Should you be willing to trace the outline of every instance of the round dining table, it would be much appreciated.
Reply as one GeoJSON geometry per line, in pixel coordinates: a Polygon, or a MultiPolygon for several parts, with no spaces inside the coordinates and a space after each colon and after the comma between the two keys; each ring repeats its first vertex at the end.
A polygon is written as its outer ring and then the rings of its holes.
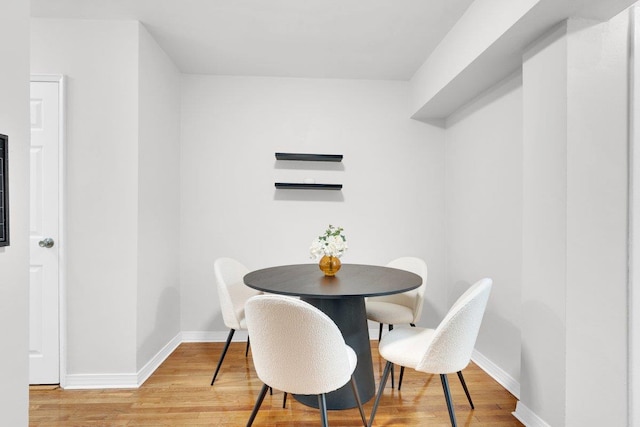
{"type": "MultiPolygon", "coordinates": [[[[420,276],[409,271],[376,265],[344,264],[335,276],[325,276],[316,264],[298,264],[272,267],[253,271],[244,276],[244,281],[247,286],[268,293],[296,296],[325,312],[336,324],[342,333],[346,343],[355,351],[358,361],[353,375],[356,382],[359,395],[363,403],[369,401],[375,394],[375,384],[365,305],[365,297],[386,295],[408,291],[419,287],[423,281],[420,276]]],[[[351,387],[348,383],[339,389],[326,395],[327,409],[342,409],[353,408],[357,406],[351,387]]],[[[297,400],[309,406],[318,407],[317,396],[293,395],[297,400]]]]}

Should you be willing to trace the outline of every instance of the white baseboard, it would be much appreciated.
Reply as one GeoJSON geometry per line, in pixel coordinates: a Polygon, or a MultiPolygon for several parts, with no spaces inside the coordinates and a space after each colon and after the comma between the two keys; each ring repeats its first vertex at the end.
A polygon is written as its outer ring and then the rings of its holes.
{"type": "MultiPolygon", "coordinates": [[[[228,335],[228,331],[223,332],[219,331],[214,332],[210,331],[187,331],[182,333],[182,342],[226,342],[228,335]]],[[[236,331],[232,339],[232,342],[246,342],[248,335],[247,331],[236,331]]],[[[377,341],[378,333],[378,329],[369,329],[369,334],[370,340],[374,340],[377,341]]]]}
{"type": "Polygon", "coordinates": [[[378,341],[378,336],[379,330],[377,329],[369,329],[369,335],[370,341],[378,341]]]}
{"type": "MultiPolygon", "coordinates": [[[[186,331],[178,334],[171,340],[137,373],[125,374],[68,374],[65,378],[65,389],[100,389],[123,388],[137,388],[144,383],[174,350],[183,342],[225,342],[228,336],[228,331],[186,331]]],[[[472,360],[482,369],[515,396],[519,399],[519,383],[480,353],[474,350],[472,360]]],[[[232,342],[246,342],[248,335],[247,331],[235,331],[232,342]]],[[[370,340],[377,340],[378,329],[369,329],[370,340]]],[[[531,412],[526,409],[522,409],[527,414],[531,412]]],[[[520,420],[518,416],[514,411],[514,416],[520,420]]],[[[535,425],[545,426],[545,424],[530,424],[535,425]]],[[[519,401],[516,412],[521,405],[519,401]]]]}
{"type": "Polygon", "coordinates": [[[512,413],[514,416],[516,418],[527,427],[549,427],[551,426],[539,417],[521,402],[518,402],[516,406],[516,410],[512,413]]]}
{"type": "Polygon", "coordinates": [[[182,341],[180,332],[154,356],[141,370],[136,373],[124,374],[70,374],[66,375],[64,383],[64,389],[103,389],[126,388],[139,388],[164,361],[179,345],[182,341]]]}
{"type": "MultiPolygon", "coordinates": [[[[518,399],[520,398],[520,383],[483,355],[476,350],[473,350],[472,359],[479,367],[500,384],[518,399]]],[[[511,414],[527,427],[551,427],[519,400],[516,405],[516,410],[511,414]]]]}
{"type": "Polygon", "coordinates": [[[478,351],[474,349],[472,356],[473,362],[489,375],[519,400],[520,395],[520,384],[515,379],[478,351]]]}
{"type": "MultiPolygon", "coordinates": [[[[182,332],[182,342],[226,342],[229,332],[228,330],[223,332],[219,331],[211,332],[213,331],[190,331],[182,332]]],[[[240,330],[235,332],[231,342],[246,342],[249,333],[245,330],[240,330]]]]}
{"type": "MultiPolygon", "coordinates": [[[[182,342],[226,342],[228,335],[228,331],[223,332],[221,331],[186,331],[181,333],[182,337],[182,342]]],[[[243,331],[236,331],[232,339],[232,342],[246,342],[248,335],[247,331],[241,330],[243,331]]],[[[369,334],[370,340],[374,340],[377,341],[378,333],[378,329],[369,329],[369,334]]]]}
{"type": "Polygon", "coordinates": [[[138,375],[134,373],[130,374],[69,374],[66,376],[65,389],[102,389],[125,388],[138,388],[138,375]]]}
{"type": "Polygon", "coordinates": [[[179,333],[168,343],[137,373],[137,383],[140,387],[153,373],[166,359],[181,343],[182,341],[181,333],[179,333]]]}

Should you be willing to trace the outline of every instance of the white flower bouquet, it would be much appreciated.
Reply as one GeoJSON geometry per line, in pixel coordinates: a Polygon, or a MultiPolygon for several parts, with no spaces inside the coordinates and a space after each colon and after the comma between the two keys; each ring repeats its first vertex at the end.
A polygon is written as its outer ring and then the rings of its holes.
{"type": "Polygon", "coordinates": [[[348,249],[347,245],[346,238],[343,234],[343,227],[335,227],[330,224],[328,228],[323,235],[321,235],[312,242],[310,249],[311,258],[315,259],[324,256],[331,256],[339,258],[348,249]]]}

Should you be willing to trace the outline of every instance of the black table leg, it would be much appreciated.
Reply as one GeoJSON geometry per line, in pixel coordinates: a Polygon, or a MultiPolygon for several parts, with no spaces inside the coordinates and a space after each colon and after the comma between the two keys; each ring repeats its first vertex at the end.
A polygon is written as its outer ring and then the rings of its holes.
{"type": "MultiPolygon", "coordinates": [[[[305,301],[318,308],[329,316],[336,324],[342,333],[346,343],[355,351],[358,359],[357,366],[353,374],[362,403],[369,401],[375,394],[375,384],[365,305],[364,297],[320,298],[300,297],[305,301]]],[[[354,408],[358,406],[351,386],[348,381],[343,387],[326,395],[327,409],[343,409],[354,408]]],[[[317,395],[294,395],[295,399],[309,406],[318,407],[317,395]]]]}

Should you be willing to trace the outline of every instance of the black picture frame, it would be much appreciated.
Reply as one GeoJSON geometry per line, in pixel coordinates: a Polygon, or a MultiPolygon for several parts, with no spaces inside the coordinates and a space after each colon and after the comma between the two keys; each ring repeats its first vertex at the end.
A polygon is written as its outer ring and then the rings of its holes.
{"type": "Polygon", "coordinates": [[[8,136],[0,133],[0,247],[9,246],[10,242],[9,235],[9,192],[8,157],[8,136]]]}

